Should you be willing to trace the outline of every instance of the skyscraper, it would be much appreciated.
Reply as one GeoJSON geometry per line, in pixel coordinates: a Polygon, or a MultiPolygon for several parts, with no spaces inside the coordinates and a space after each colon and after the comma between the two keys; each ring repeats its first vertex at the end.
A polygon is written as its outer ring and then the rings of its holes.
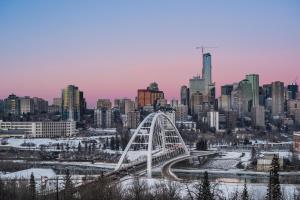
{"type": "Polygon", "coordinates": [[[252,93],[252,106],[259,105],[259,75],[257,74],[248,74],[250,75],[246,75],[246,79],[251,83],[252,93]]]}
{"type": "Polygon", "coordinates": [[[207,86],[208,85],[212,83],[212,76],[211,69],[212,71],[211,62],[211,55],[210,53],[207,53],[203,54],[203,64],[202,73],[202,77],[205,81],[207,86]]]}
{"type": "Polygon", "coordinates": [[[284,110],[284,83],[279,81],[275,81],[277,82],[272,82],[272,115],[274,116],[278,116],[282,114],[283,114],[284,110]]]}
{"type": "Polygon", "coordinates": [[[82,114],[81,112],[84,108],[85,101],[83,97],[83,92],[79,91],[78,87],[77,87],[73,85],[68,85],[67,87],[62,90],[62,118],[65,120],[70,118],[69,114],[70,109],[72,110],[73,118],[76,121],[80,121],[81,115],[82,114]]]}

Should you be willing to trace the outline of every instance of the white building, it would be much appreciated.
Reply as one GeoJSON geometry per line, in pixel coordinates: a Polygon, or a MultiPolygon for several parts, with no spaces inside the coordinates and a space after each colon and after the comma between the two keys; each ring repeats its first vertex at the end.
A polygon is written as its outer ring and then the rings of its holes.
{"type": "Polygon", "coordinates": [[[179,129],[185,129],[192,130],[196,130],[196,122],[190,121],[176,121],[176,127],[179,129]]]}
{"type": "Polygon", "coordinates": [[[217,111],[210,111],[208,112],[207,113],[207,122],[209,127],[211,128],[215,128],[217,132],[218,130],[219,132],[219,112],[217,111]]]}
{"type": "Polygon", "coordinates": [[[25,135],[29,137],[45,138],[60,137],[69,137],[77,134],[76,123],[75,121],[62,121],[54,122],[50,121],[38,122],[4,122],[0,119],[0,129],[3,130],[23,130],[25,135]]]}

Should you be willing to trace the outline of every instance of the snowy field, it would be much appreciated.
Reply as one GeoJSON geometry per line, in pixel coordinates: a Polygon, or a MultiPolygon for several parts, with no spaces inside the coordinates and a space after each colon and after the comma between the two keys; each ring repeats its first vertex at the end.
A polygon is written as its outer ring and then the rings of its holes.
{"type": "Polygon", "coordinates": [[[98,142],[99,143],[103,143],[106,138],[115,137],[113,136],[93,136],[89,137],[84,137],[64,138],[55,139],[47,138],[32,138],[28,139],[20,138],[8,138],[4,140],[8,143],[4,145],[0,143],[0,146],[8,146],[18,148],[29,149],[40,149],[41,146],[45,146],[48,150],[56,150],[56,146],[57,144],[61,144],[68,145],[70,149],[74,149],[78,147],[79,141],[83,146],[83,143],[87,141],[94,140],[98,142]],[[23,146],[21,145],[25,143],[29,144],[33,144],[35,145],[30,147],[28,146],[23,146]]]}
{"type": "MultiPolygon", "coordinates": [[[[174,181],[170,182],[166,180],[162,179],[155,179],[141,178],[140,180],[142,184],[143,183],[147,184],[147,186],[153,190],[154,190],[156,186],[162,183],[167,184],[168,184],[172,183],[177,189],[177,191],[181,197],[186,197],[188,193],[186,187],[188,186],[191,190],[195,190],[193,188],[196,182],[191,182],[187,183],[179,182],[174,181]]],[[[228,199],[237,191],[240,192],[243,190],[244,184],[242,183],[211,183],[212,187],[214,187],[215,191],[228,199]]],[[[253,199],[265,199],[265,197],[267,189],[267,185],[265,184],[251,183],[247,183],[247,186],[249,194],[252,200],[253,199]]],[[[300,195],[300,185],[282,184],[281,183],[281,187],[283,194],[287,196],[286,200],[292,200],[294,194],[299,195],[300,195]]],[[[125,178],[124,178],[122,182],[121,181],[122,185],[126,190],[126,188],[130,188],[133,184],[133,179],[132,177],[128,178],[129,177],[125,178]]]]}

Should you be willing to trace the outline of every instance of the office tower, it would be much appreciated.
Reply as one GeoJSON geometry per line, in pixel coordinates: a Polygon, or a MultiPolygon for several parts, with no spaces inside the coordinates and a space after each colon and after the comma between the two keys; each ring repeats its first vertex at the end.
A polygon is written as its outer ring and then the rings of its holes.
{"type": "Polygon", "coordinates": [[[198,115],[203,109],[203,104],[204,100],[203,99],[203,95],[199,92],[195,92],[197,93],[193,93],[191,97],[191,114],[194,115],[198,115]]]}
{"type": "Polygon", "coordinates": [[[208,112],[207,113],[207,121],[209,128],[215,128],[216,131],[219,131],[219,112],[217,111],[210,111],[208,112]]]}
{"type": "Polygon", "coordinates": [[[283,114],[284,110],[284,83],[279,81],[275,81],[277,82],[272,82],[272,115],[275,116],[279,116],[283,114]]]}
{"type": "Polygon", "coordinates": [[[48,110],[48,101],[45,100],[41,98],[35,97],[33,97],[32,100],[33,100],[34,108],[34,112],[37,113],[46,113],[48,110]]]}
{"type": "Polygon", "coordinates": [[[297,98],[297,94],[299,90],[298,87],[297,83],[293,84],[287,86],[288,93],[288,97],[290,97],[287,99],[295,99],[297,98]]]}
{"type": "Polygon", "coordinates": [[[187,105],[180,104],[176,107],[175,116],[176,121],[187,121],[188,117],[188,109],[187,105]]]}
{"type": "Polygon", "coordinates": [[[263,87],[264,101],[264,105],[266,105],[266,101],[268,98],[272,98],[272,84],[264,84],[263,87]]]}
{"type": "Polygon", "coordinates": [[[231,95],[221,95],[218,100],[218,109],[220,110],[227,111],[231,110],[231,95]]]}
{"type": "Polygon", "coordinates": [[[257,105],[252,108],[252,117],[253,125],[257,127],[265,127],[265,110],[264,106],[257,105]]]}
{"type": "Polygon", "coordinates": [[[24,96],[26,97],[21,97],[20,100],[20,112],[21,114],[34,113],[34,104],[33,99],[32,99],[28,96],[24,96]]]}
{"type": "Polygon", "coordinates": [[[221,86],[221,95],[231,95],[231,93],[233,90],[233,85],[232,84],[229,84],[221,86]]]}
{"type": "Polygon", "coordinates": [[[83,93],[80,91],[79,91],[78,87],[77,87],[73,85],[68,85],[67,87],[62,90],[62,118],[65,120],[69,119],[72,116],[69,116],[70,110],[72,110],[73,119],[76,121],[80,121],[81,117],[81,112],[84,108],[85,101],[83,97],[83,93]]]}
{"type": "Polygon", "coordinates": [[[202,73],[202,77],[205,81],[207,86],[208,85],[212,83],[212,76],[211,69],[212,71],[211,60],[211,55],[210,53],[207,53],[203,54],[203,64],[202,73]]]}
{"type": "Polygon", "coordinates": [[[180,96],[181,97],[180,102],[181,104],[186,105],[188,106],[189,104],[189,88],[187,86],[183,85],[182,87],[181,85],[180,96]]]}
{"type": "Polygon", "coordinates": [[[206,83],[204,79],[199,76],[197,76],[193,77],[193,78],[189,80],[189,96],[191,101],[191,98],[192,94],[199,92],[200,93],[204,95],[208,96],[208,85],[206,85],[206,83]]]}
{"type": "Polygon", "coordinates": [[[247,116],[250,111],[251,113],[252,103],[252,87],[250,82],[246,79],[240,81],[237,87],[232,91],[231,100],[231,106],[234,111],[237,112],[239,117],[244,117],[246,114],[247,116]]]}
{"type": "Polygon", "coordinates": [[[246,75],[246,79],[251,83],[252,93],[252,106],[259,105],[259,75],[257,74],[248,74],[250,75],[246,75]]]}
{"type": "Polygon", "coordinates": [[[136,129],[138,126],[140,122],[140,112],[138,111],[129,111],[127,114],[127,128],[136,129]]]}
{"type": "Polygon", "coordinates": [[[109,128],[113,127],[111,125],[112,113],[111,109],[101,108],[103,109],[95,109],[94,112],[94,123],[97,128],[109,128]]]}
{"type": "Polygon", "coordinates": [[[15,96],[17,95],[12,94],[8,96],[4,101],[4,111],[6,114],[19,115],[20,113],[20,101],[19,97],[15,96]]]}
{"type": "Polygon", "coordinates": [[[112,108],[112,104],[110,100],[108,99],[98,99],[97,102],[97,109],[105,108],[106,109],[111,109],[112,108]]]}
{"type": "Polygon", "coordinates": [[[155,106],[156,103],[158,99],[162,99],[164,98],[164,94],[163,91],[160,91],[157,84],[155,83],[151,83],[149,87],[146,88],[148,89],[139,89],[138,92],[137,97],[138,107],[141,108],[147,105],[155,106]]]}

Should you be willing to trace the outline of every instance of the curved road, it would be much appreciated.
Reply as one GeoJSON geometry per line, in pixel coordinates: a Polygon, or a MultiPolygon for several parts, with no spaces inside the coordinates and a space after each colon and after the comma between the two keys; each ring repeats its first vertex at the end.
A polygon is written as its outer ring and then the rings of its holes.
{"type": "Polygon", "coordinates": [[[178,181],[182,180],[176,176],[171,170],[172,166],[177,163],[182,161],[185,160],[195,157],[201,157],[214,155],[218,154],[217,152],[205,151],[198,151],[196,152],[191,152],[192,155],[184,155],[173,159],[165,163],[162,167],[161,173],[163,177],[169,180],[178,181]]]}

